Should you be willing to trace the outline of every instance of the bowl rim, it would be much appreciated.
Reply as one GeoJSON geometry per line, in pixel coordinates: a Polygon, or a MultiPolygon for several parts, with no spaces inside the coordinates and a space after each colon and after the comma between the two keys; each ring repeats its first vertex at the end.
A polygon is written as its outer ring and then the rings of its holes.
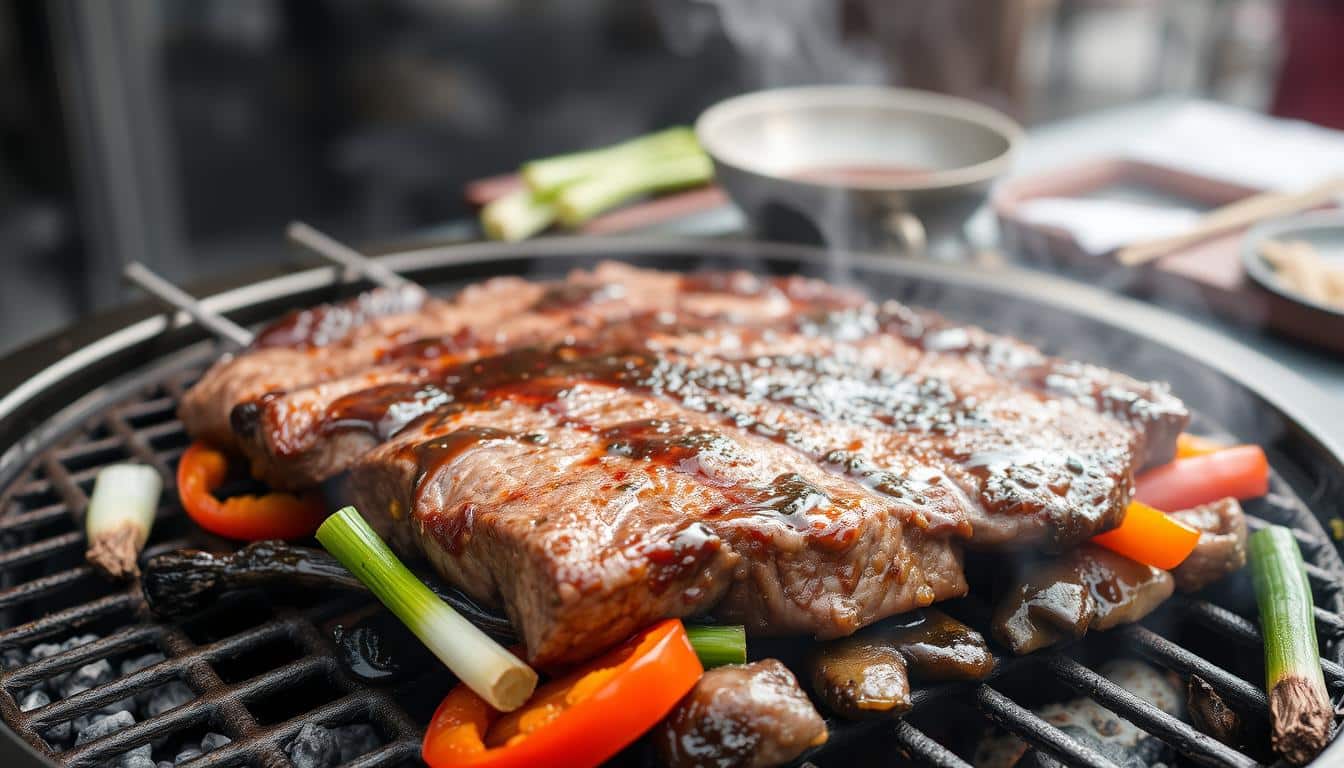
{"type": "Polygon", "coordinates": [[[992,180],[1008,169],[1025,135],[1023,127],[1004,113],[971,100],[922,90],[876,85],[813,85],[752,91],[717,102],[702,112],[693,125],[699,142],[715,163],[776,181],[822,189],[845,189],[869,191],[908,191],[946,188],[992,180]],[[1002,152],[988,159],[969,165],[926,173],[896,182],[856,182],[841,184],[785,176],[737,158],[729,159],[716,140],[719,132],[728,122],[762,111],[805,110],[853,104],[871,106],[875,104],[955,119],[987,129],[1003,138],[1006,144],[1002,152]]]}
{"type": "Polygon", "coordinates": [[[1312,211],[1263,221],[1249,229],[1242,240],[1241,261],[1246,273],[1261,287],[1289,301],[1344,320],[1344,308],[1319,302],[1309,298],[1285,284],[1279,278],[1277,272],[1260,253],[1259,245],[1265,241],[1294,232],[1301,232],[1309,230],[1334,229],[1344,232],[1344,208],[1312,211]]]}

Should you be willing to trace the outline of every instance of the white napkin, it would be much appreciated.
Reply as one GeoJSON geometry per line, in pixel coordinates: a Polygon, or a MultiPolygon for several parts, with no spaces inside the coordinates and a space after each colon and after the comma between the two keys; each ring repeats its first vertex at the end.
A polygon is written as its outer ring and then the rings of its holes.
{"type": "MultiPolygon", "coordinates": [[[[1279,119],[1212,102],[1196,102],[1181,108],[1135,140],[1122,154],[1138,160],[1253,187],[1280,190],[1301,190],[1334,176],[1344,175],[1344,133],[1298,121],[1279,119]]],[[[1134,242],[1179,234],[1196,224],[1201,215],[1193,210],[1118,200],[1041,198],[1024,202],[1019,211],[1028,221],[1067,229],[1085,250],[1097,255],[1134,242]]]]}
{"type": "Polygon", "coordinates": [[[1155,126],[1151,132],[1136,139],[1127,152],[1128,156],[1154,164],[1177,168],[1201,175],[1265,189],[1294,190],[1305,188],[1334,176],[1344,174],[1344,133],[1300,121],[1281,119],[1225,105],[1201,101],[1185,106],[1155,126]]]}
{"type": "Polygon", "coordinates": [[[1070,232],[1086,252],[1101,254],[1136,241],[1163,237],[1178,234],[1193,226],[1201,214],[1195,210],[1115,200],[1075,198],[1030,198],[1018,208],[1019,216],[1035,224],[1062,228],[1070,232]]]}

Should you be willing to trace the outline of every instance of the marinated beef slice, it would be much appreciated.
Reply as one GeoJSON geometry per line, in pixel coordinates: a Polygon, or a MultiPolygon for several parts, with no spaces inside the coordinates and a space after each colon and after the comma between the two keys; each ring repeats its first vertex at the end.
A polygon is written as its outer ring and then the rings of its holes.
{"type": "Polygon", "coordinates": [[[560,410],[520,400],[502,400],[488,408],[443,411],[419,421],[360,461],[347,478],[353,502],[401,551],[420,551],[444,575],[479,599],[504,606],[524,638],[530,659],[543,663],[582,658],[659,618],[710,612],[760,633],[805,633],[823,637],[841,636],[882,617],[964,594],[966,588],[956,543],[946,533],[959,527],[956,493],[933,487],[922,500],[887,498],[825,471],[786,447],[764,437],[723,429],[710,417],[603,385],[576,384],[560,410]]]}
{"type": "Polygon", "coordinates": [[[221,418],[258,475],[276,487],[303,488],[335,477],[404,552],[422,552],[455,584],[508,610],[537,660],[578,659],[655,618],[711,611],[761,632],[806,632],[822,637],[842,636],[872,621],[962,593],[958,546],[1066,549],[1117,523],[1130,497],[1134,470],[1165,457],[1188,415],[1164,387],[1044,355],[1029,345],[892,303],[870,304],[854,293],[802,278],[761,279],[742,273],[687,276],[606,264],[550,284],[499,278],[400,313],[315,309],[348,318],[332,333],[297,332],[322,323],[292,320],[262,334],[263,343],[215,366],[183,402],[182,417],[194,436],[217,441],[221,418]]]}

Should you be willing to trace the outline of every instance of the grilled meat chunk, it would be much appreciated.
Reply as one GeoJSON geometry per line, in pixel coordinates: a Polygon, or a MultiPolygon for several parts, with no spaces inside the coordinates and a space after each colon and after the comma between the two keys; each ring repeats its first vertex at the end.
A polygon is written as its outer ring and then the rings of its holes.
{"type": "Polygon", "coordinates": [[[506,399],[488,408],[440,413],[409,428],[353,467],[347,484],[358,508],[402,550],[419,550],[451,581],[485,602],[502,603],[523,635],[530,657],[540,663],[581,659],[658,618],[710,611],[759,633],[809,633],[824,637],[841,636],[878,619],[966,592],[957,545],[946,534],[965,525],[953,490],[933,485],[918,499],[885,498],[821,470],[782,444],[740,431],[723,431],[712,418],[608,387],[572,384],[560,409],[538,409],[525,402],[506,399]]]}
{"type": "Polygon", "coordinates": [[[1172,595],[1174,584],[1169,572],[1139,563],[1097,546],[1086,545],[1059,557],[1030,566],[1026,573],[1001,600],[992,619],[995,638],[1018,654],[1025,654],[1065,640],[1079,638],[1090,630],[1104,630],[1141,619],[1172,595]]]}
{"type": "Polygon", "coordinates": [[[184,396],[178,413],[191,435],[227,448],[235,444],[230,416],[235,405],[265,396],[355,373],[375,362],[383,349],[418,336],[417,329],[432,328],[434,333],[450,333],[463,327],[464,318],[500,313],[499,300],[511,292],[541,290],[521,280],[499,279],[465,292],[453,303],[428,298],[423,290],[411,286],[399,289],[375,289],[354,300],[291,313],[262,330],[247,351],[220,359],[184,396]]]}
{"type": "Polygon", "coordinates": [[[1227,498],[1191,509],[1171,513],[1172,517],[1201,531],[1196,547],[1189,557],[1172,571],[1177,589],[1187,593],[1197,591],[1242,568],[1246,564],[1248,531],[1244,513],[1236,499],[1227,498]]]}
{"type": "Polygon", "coordinates": [[[777,660],[769,659],[748,664],[721,667],[708,671],[654,732],[653,739],[663,764],[672,768],[762,768],[788,763],[808,748],[825,743],[828,734],[825,723],[800,688],[792,673],[777,660]]]}

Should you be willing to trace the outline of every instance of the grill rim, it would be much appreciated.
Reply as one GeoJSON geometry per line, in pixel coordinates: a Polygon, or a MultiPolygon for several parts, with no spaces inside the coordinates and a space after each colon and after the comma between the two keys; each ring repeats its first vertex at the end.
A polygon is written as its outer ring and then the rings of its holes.
{"type": "MultiPolygon", "coordinates": [[[[1124,332],[1217,373],[1260,399],[1259,406],[1277,413],[1321,455],[1330,457],[1344,477],[1344,422],[1333,422],[1326,394],[1291,370],[1228,338],[1167,311],[1040,273],[1012,270],[982,274],[947,265],[899,261],[875,254],[846,254],[854,268],[997,295],[1013,301],[1064,312],[1124,332]]],[[[6,487],[31,459],[81,420],[69,412],[105,403],[119,386],[87,388],[93,372],[110,364],[121,369],[122,379],[148,356],[158,370],[174,357],[199,358],[212,353],[213,345],[196,344],[207,334],[182,318],[172,319],[148,302],[97,316],[57,337],[76,350],[51,367],[25,353],[37,346],[60,349],[50,338],[0,359],[0,369],[31,384],[26,393],[12,391],[0,399],[0,487],[6,487]],[[58,391],[81,387],[87,390],[77,402],[59,399],[58,391]],[[39,413],[54,399],[70,405],[39,413]],[[108,332],[115,322],[129,323],[108,332]]],[[[602,258],[694,257],[726,260],[741,259],[824,266],[836,257],[809,247],[773,243],[633,238],[565,238],[518,245],[485,244],[422,249],[388,256],[387,265],[414,276],[440,274],[460,281],[481,275],[451,275],[452,269],[484,270],[484,274],[517,272],[501,265],[517,262],[536,263],[538,259],[593,261],[602,258]]],[[[206,305],[245,321],[276,315],[276,309],[306,305],[354,291],[361,284],[343,282],[339,271],[322,267],[243,284],[212,295],[206,305]]],[[[9,756],[11,746],[22,752],[20,765],[52,765],[6,726],[0,755],[9,756]]],[[[1337,739],[1318,759],[1322,761],[1344,757],[1344,740],[1337,739]]]]}

